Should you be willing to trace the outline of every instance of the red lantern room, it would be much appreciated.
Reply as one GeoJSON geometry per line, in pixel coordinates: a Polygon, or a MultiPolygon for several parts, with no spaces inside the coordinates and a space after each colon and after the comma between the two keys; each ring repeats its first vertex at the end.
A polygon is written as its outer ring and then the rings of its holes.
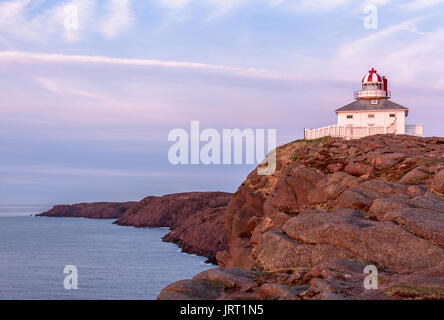
{"type": "Polygon", "coordinates": [[[355,92],[355,99],[390,99],[392,94],[388,90],[388,82],[386,78],[382,76],[381,77],[373,67],[364,77],[362,80],[362,85],[361,90],[355,92]]]}

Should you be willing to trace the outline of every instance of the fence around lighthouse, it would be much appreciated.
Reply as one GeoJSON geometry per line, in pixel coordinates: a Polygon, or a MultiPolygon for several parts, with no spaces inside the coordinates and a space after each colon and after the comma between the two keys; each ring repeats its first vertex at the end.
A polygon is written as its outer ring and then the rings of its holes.
{"type": "Polygon", "coordinates": [[[328,136],[335,137],[339,137],[347,139],[356,139],[371,135],[380,134],[395,134],[396,130],[395,126],[383,127],[385,126],[371,126],[363,127],[347,126],[332,125],[316,129],[304,129],[304,139],[311,140],[320,138],[328,136]]]}
{"type": "MultiPolygon", "coordinates": [[[[350,126],[340,126],[336,124],[316,129],[304,129],[304,139],[309,140],[317,139],[328,136],[335,137],[339,137],[344,138],[348,140],[353,139],[358,139],[367,136],[379,134],[397,134],[395,125],[385,126],[366,126],[362,127],[350,126]]],[[[423,136],[423,125],[406,125],[406,130],[405,134],[410,135],[421,137],[423,136]]]]}

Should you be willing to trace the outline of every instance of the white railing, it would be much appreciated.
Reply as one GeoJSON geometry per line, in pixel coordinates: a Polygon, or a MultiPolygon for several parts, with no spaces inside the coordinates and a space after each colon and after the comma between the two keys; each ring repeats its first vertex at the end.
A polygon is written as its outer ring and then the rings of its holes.
{"type": "Polygon", "coordinates": [[[409,135],[421,137],[423,136],[423,125],[406,125],[406,134],[409,135]]]}
{"type": "Polygon", "coordinates": [[[371,135],[380,134],[396,133],[396,130],[394,126],[385,127],[383,126],[377,126],[357,127],[347,126],[332,125],[316,129],[304,129],[304,139],[311,140],[320,138],[328,136],[335,137],[341,137],[347,139],[356,139],[371,135]]]}
{"type": "Polygon", "coordinates": [[[355,91],[354,94],[355,99],[362,98],[386,98],[390,99],[391,97],[391,91],[377,90],[358,90],[360,91],[355,91]]]}

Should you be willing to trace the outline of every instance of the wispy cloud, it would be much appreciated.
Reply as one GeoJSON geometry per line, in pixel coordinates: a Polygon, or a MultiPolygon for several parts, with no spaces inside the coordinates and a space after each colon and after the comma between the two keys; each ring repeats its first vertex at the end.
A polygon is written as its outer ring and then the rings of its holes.
{"type": "Polygon", "coordinates": [[[106,10],[107,11],[107,15],[104,21],[101,23],[99,31],[108,38],[114,38],[125,30],[134,23],[134,19],[130,0],[109,0],[106,10]]]}
{"type": "Polygon", "coordinates": [[[418,17],[380,30],[367,36],[348,43],[338,48],[336,55],[332,58],[332,62],[331,66],[335,69],[343,68],[348,65],[348,70],[356,71],[362,69],[362,61],[366,61],[368,65],[378,67],[396,75],[396,81],[401,84],[410,85],[420,87],[436,87],[436,82],[441,76],[441,70],[444,70],[444,63],[441,58],[444,54],[444,29],[438,29],[426,32],[419,29],[418,25],[425,20],[425,17],[418,17]],[[379,54],[373,54],[376,47],[379,54]],[[408,37],[409,41],[403,40],[408,37]]]}
{"type": "Polygon", "coordinates": [[[437,5],[444,4],[444,0],[413,0],[415,1],[410,1],[407,3],[403,3],[401,6],[407,9],[412,10],[420,10],[435,6],[437,5]]]}
{"type": "MultiPolygon", "coordinates": [[[[10,38],[2,41],[22,39],[46,43],[50,41],[57,41],[74,42],[91,39],[98,34],[108,39],[115,39],[122,35],[134,25],[143,25],[143,21],[136,21],[136,17],[143,19],[143,14],[135,14],[135,1],[127,0],[108,0],[104,1],[90,0],[72,0],[51,4],[47,1],[15,0],[8,0],[0,3],[0,30],[10,38]],[[64,24],[67,17],[66,6],[74,6],[77,10],[78,28],[74,29],[65,28],[64,24]]],[[[411,11],[426,9],[444,3],[444,0],[417,0],[406,3],[390,0],[316,0],[221,0],[154,0],[138,3],[139,10],[155,10],[161,8],[168,9],[163,14],[169,23],[182,21],[183,15],[182,11],[186,11],[191,21],[200,21],[211,20],[242,9],[247,10],[260,6],[272,10],[277,9],[288,14],[289,12],[309,14],[314,14],[341,9],[355,11],[367,4],[373,4],[379,7],[392,3],[394,7],[407,9],[411,11]],[[143,7],[149,3],[154,6],[143,7]]]]}
{"type": "MultiPolygon", "coordinates": [[[[73,126],[86,125],[96,126],[111,125],[129,128],[133,135],[137,129],[147,131],[141,126],[172,126],[176,123],[183,123],[183,119],[198,118],[202,120],[216,118],[230,117],[224,108],[218,107],[221,103],[213,101],[210,97],[223,96],[224,106],[239,95],[239,86],[250,87],[267,87],[266,83],[283,81],[278,74],[272,71],[188,62],[116,58],[101,56],[80,56],[9,51],[0,53],[0,72],[4,74],[20,74],[20,91],[26,91],[27,95],[20,95],[15,82],[8,82],[7,86],[12,89],[0,91],[0,104],[3,118],[15,113],[17,121],[29,121],[44,120],[49,124],[55,121],[73,126]],[[119,77],[109,77],[119,73],[119,77]]],[[[246,103],[245,108],[258,110],[259,106],[246,102],[244,97],[240,96],[236,104],[246,103]]],[[[254,114],[251,118],[261,118],[260,114],[254,114]]],[[[106,132],[113,131],[111,127],[106,132]]],[[[62,135],[67,135],[66,129],[62,135]]]]}
{"type": "Polygon", "coordinates": [[[38,77],[40,78],[36,78],[36,82],[49,91],[55,93],[59,95],[64,96],[74,95],[91,99],[113,105],[124,106],[125,104],[119,101],[107,98],[88,91],[75,88],[71,86],[67,87],[66,85],[64,86],[54,81],[47,78],[42,78],[38,77]]]}
{"type": "Polygon", "coordinates": [[[17,64],[22,63],[37,63],[41,62],[50,63],[59,63],[68,64],[72,63],[106,65],[111,65],[156,67],[186,69],[199,70],[209,72],[218,72],[229,73],[241,76],[251,77],[272,78],[277,78],[279,74],[270,70],[251,68],[243,68],[220,65],[216,65],[192,62],[168,61],[147,59],[136,59],[116,58],[104,56],[69,55],[58,54],[36,53],[17,51],[0,51],[0,63],[13,63],[17,64]]]}
{"type": "MultiPolygon", "coordinates": [[[[67,73],[71,72],[76,73],[76,69],[80,66],[99,68],[98,73],[106,73],[102,68],[106,66],[113,66],[118,68],[123,80],[128,72],[139,74],[142,70],[146,70],[143,76],[175,77],[172,73],[159,72],[161,69],[176,70],[189,74],[189,80],[196,79],[196,73],[202,75],[229,76],[234,84],[232,76],[254,80],[261,80],[291,83],[295,81],[349,81],[362,76],[363,70],[371,66],[382,68],[388,70],[397,75],[397,82],[425,87],[435,87],[442,80],[442,60],[444,45],[443,29],[437,29],[430,31],[423,31],[419,26],[427,17],[417,17],[379,30],[338,45],[332,49],[332,53],[326,58],[318,57],[307,54],[299,54],[293,63],[298,68],[296,73],[286,67],[285,72],[278,70],[268,70],[260,68],[244,68],[233,66],[183,61],[176,61],[145,59],[131,59],[100,56],[53,54],[17,51],[0,51],[0,64],[5,72],[16,72],[31,65],[33,70],[41,70],[41,74],[37,74],[36,78],[46,78],[45,73],[50,71],[52,67],[56,70],[62,67],[67,73]],[[338,72],[338,70],[348,70],[348,72],[338,72]],[[375,50],[379,53],[374,54],[375,50]]],[[[58,88],[44,80],[42,84],[57,93],[58,88]]],[[[86,92],[79,91],[78,94],[88,96],[86,92]]],[[[73,89],[64,91],[74,93],[73,89]]],[[[100,94],[96,97],[99,101],[100,94]]]]}
{"type": "Polygon", "coordinates": [[[28,0],[16,0],[14,1],[7,1],[0,4],[0,30],[6,34],[28,40],[41,41],[47,41],[48,37],[55,36],[68,41],[72,41],[76,40],[81,32],[85,31],[86,27],[89,23],[95,8],[95,1],[83,0],[74,0],[53,6],[49,8],[40,10],[36,13],[35,3],[28,0]],[[75,32],[67,30],[64,26],[65,16],[65,6],[72,5],[78,8],[79,16],[78,14],[79,28],[75,32]]]}
{"type": "Polygon", "coordinates": [[[48,7],[44,1],[14,0],[0,3],[0,30],[6,34],[20,39],[31,40],[37,42],[46,42],[52,40],[60,40],[70,42],[74,42],[89,38],[93,35],[99,33],[108,38],[114,38],[126,30],[133,24],[134,20],[131,5],[131,0],[109,0],[105,2],[97,2],[97,0],[75,0],[65,1],[48,7]],[[76,28],[66,28],[65,22],[69,15],[75,15],[77,23],[76,28]],[[73,12],[65,10],[68,8],[75,8],[73,12]]]}

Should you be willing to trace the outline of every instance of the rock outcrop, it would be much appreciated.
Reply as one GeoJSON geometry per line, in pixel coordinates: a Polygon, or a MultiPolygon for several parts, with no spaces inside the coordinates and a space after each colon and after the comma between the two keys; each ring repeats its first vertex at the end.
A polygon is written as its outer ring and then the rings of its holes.
{"type": "Polygon", "coordinates": [[[168,234],[164,236],[163,240],[176,243],[181,247],[184,252],[196,254],[208,257],[208,262],[216,263],[216,252],[227,250],[228,238],[224,226],[226,218],[225,209],[231,198],[232,194],[221,192],[190,192],[186,193],[171,194],[160,197],[151,196],[145,198],[130,209],[115,222],[117,225],[140,227],[167,227],[171,230],[168,234]]]}
{"type": "Polygon", "coordinates": [[[120,203],[112,202],[97,202],[93,203],[82,203],[70,205],[57,205],[48,211],[37,215],[37,216],[52,217],[78,217],[94,219],[116,219],[120,217],[131,207],[137,203],[135,202],[124,202],[120,203]]]}
{"type": "Polygon", "coordinates": [[[211,290],[210,299],[242,298],[268,299],[444,299],[444,138],[422,138],[410,136],[377,135],[350,141],[337,138],[325,138],[309,141],[296,141],[277,148],[277,169],[273,175],[259,176],[255,168],[240,186],[227,207],[225,226],[229,239],[228,249],[217,253],[219,271],[206,271],[193,279],[169,285],[160,293],[160,300],[180,297],[192,299],[205,297],[204,290],[211,290]],[[363,283],[365,277],[364,268],[368,265],[375,265],[378,271],[379,286],[377,290],[365,289],[363,283]]]}
{"type": "Polygon", "coordinates": [[[382,271],[378,273],[378,290],[367,290],[363,285],[366,275],[362,271],[365,267],[364,263],[337,258],[310,268],[299,268],[269,272],[265,272],[235,268],[226,268],[210,269],[199,274],[192,279],[175,282],[164,288],[158,296],[158,300],[206,300],[210,299],[225,300],[348,300],[354,299],[367,300],[412,299],[444,299],[444,263],[406,275],[393,274],[382,271]]]}
{"type": "Polygon", "coordinates": [[[85,203],[70,205],[56,205],[50,210],[37,216],[56,217],[79,217],[97,219],[118,219],[113,223],[124,226],[145,227],[170,227],[170,232],[163,237],[164,241],[176,243],[185,252],[204,256],[208,258],[207,262],[216,264],[216,253],[228,249],[228,237],[224,227],[226,218],[225,209],[233,194],[221,192],[189,192],[185,193],[171,194],[159,197],[151,196],[145,198],[139,202],[111,203],[112,202],[85,203]]]}

